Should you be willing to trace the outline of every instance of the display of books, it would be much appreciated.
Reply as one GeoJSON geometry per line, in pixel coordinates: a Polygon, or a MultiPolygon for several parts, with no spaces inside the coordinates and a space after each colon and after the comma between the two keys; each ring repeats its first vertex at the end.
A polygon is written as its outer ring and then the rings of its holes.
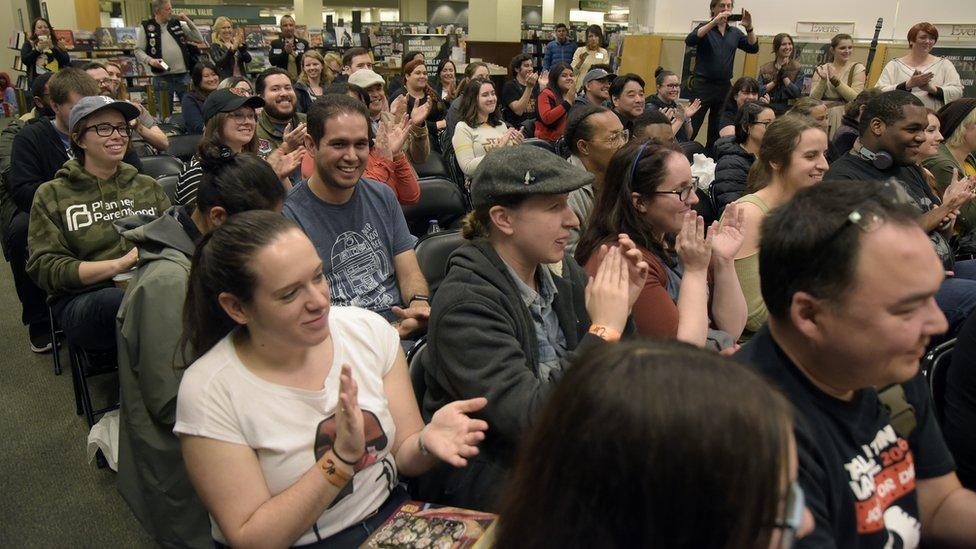
{"type": "Polygon", "coordinates": [[[245,43],[249,49],[254,48],[262,48],[268,45],[265,41],[265,37],[264,33],[259,25],[248,25],[244,27],[245,39],[245,43]]]}
{"type": "Polygon", "coordinates": [[[447,507],[415,501],[409,501],[400,505],[383,524],[365,542],[359,549],[402,548],[423,548],[466,549],[472,548],[497,518],[494,514],[453,507],[447,507]]]}
{"type": "Polygon", "coordinates": [[[107,59],[118,65],[122,70],[123,76],[130,77],[144,76],[146,75],[144,66],[136,60],[136,58],[132,56],[114,56],[107,59]]]}
{"type": "Polygon", "coordinates": [[[88,31],[77,30],[73,31],[74,47],[75,51],[90,51],[95,47],[94,32],[88,31]]]}
{"type": "Polygon", "coordinates": [[[113,29],[114,32],[115,42],[120,48],[127,49],[131,49],[136,47],[136,43],[137,31],[136,27],[122,27],[113,29]]]}
{"type": "Polygon", "coordinates": [[[54,33],[55,36],[58,40],[63,49],[68,50],[74,49],[75,45],[74,35],[71,30],[55,30],[54,33]]]}
{"type": "Polygon", "coordinates": [[[324,45],[322,33],[322,28],[313,27],[308,29],[308,39],[310,47],[315,48],[320,48],[324,45]]]}
{"type": "Polygon", "coordinates": [[[270,66],[268,59],[268,55],[267,51],[262,51],[249,51],[252,60],[246,64],[246,72],[253,73],[261,72],[270,66]]]}
{"type": "Polygon", "coordinates": [[[13,70],[21,72],[26,72],[26,67],[24,64],[20,55],[15,55],[12,65],[13,70]]]}

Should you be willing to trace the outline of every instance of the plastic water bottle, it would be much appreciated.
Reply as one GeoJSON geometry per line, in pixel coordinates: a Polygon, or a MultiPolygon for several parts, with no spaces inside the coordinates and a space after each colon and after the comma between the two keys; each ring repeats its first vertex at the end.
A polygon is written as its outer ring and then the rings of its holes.
{"type": "Polygon", "coordinates": [[[429,222],[428,229],[426,234],[429,235],[440,232],[442,230],[440,227],[437,219],[430,219],[429,222]]]}

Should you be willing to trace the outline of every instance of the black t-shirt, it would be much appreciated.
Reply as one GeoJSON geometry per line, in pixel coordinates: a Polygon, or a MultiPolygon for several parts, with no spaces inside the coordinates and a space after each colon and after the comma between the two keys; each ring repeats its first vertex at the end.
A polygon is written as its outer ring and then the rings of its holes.
{"type": "Polygon", "coordinates": [[[944,398],[944,411],[945,419],[942,425],[946,441],[959,466],[958,475],[963,485],[970,489],[976,489],[976,439],[973,435],[976,431],[976,315],[971,315],[963,325],[958,335],[950,368],[946,378],[944,398]]]}
{"type": "Polygon", "coordinates": [[[522,96],[526,87],[518,83],[517,79],[514,78],[504,83],[502,90],[501,97],[504,119],[510,125],[517,128],[527,119],[536,119],[537,101],[540,90],[538,84],[535,85],[528,104],[522,115],[517,115],[510,109],[510,104],[519,100],[522,96]]]}
{"type": "Polygon", "coordinates": [[[790,360],[773,339],[765,325],[735,356],[739,360],[752,364],[794,404],[795,432],[799,462],[799,481],[816,523],[815,531],[795,543],[798,548],[828,547],[855,548],[916,547],[921,535],[915,480],[939,477],[954,471],[954,464],[936,422],[926,381],[921,374],[902,385],[907,400],[915,409],[917,425],[906,440],[891,427],[889,414],[882,406],[874,389],[861,390],[852,402],[841,401],[819,390],[790,360]]]}
{"type": "MultiPolygon", "coordinates": [[[[913,206],[923,213],[941,205],[941,200],[933,193],[919,167],[913,165],[905,166],[896,165],[886,170],[881,170],[852,150],[831,164],[823,179],[827,181],[849,180],[854,181],[891,181],[900,185],[906,192],[913,206]]],[[[941,232],[934,230],[928,234],[937,254],[947,269],[951,270],[953,262],[953,254],[948,242],[941,232]]]]}

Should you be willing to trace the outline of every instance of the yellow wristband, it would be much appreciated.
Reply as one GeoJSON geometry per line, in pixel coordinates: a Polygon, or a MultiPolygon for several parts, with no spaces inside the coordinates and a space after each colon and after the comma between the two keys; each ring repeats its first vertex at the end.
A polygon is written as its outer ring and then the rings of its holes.
{"type": "Polygon", "coordinates": [[[341,489],[348,483],[352,476],[338,469],[334,460],[327,455],[320,459],[318,463],[324,477],[329,483],[338,488],[341,489]]]}

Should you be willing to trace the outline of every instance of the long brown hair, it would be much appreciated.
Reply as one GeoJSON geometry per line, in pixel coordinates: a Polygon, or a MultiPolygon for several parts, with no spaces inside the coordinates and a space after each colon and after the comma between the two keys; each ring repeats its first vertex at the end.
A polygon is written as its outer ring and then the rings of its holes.
{"type": "Polygon", "coordinates": [[[750,368],[717,354],[674,341],[631,341],[590,348],[566,373],[520,447],[513,476],[501,504],[496,547],[544,548],[625,547],[636,545],[648,547],[741,548],[768,546],[788,472],[792,418],[790,404],[750,368]]]}
{"type": "MultiPolygon", "coordinates": [[[[470,81],[463,90],[459,107],[459,119],[472,128],[478,127],[478,105],[481,87],[487,84],[495,88],[494,82],[487,78],[475,78],[470,81]]],[[[497,126],[503,123],[500,110],[501,98],[498,97],[495,110],[489,114],[487,122],[490,126],[497,126]]]]}
{"type": "MultiPolygon", "coordinates": [[[[220,112],[205,122],[203,135],[197,147],[197,152],[198,158],[202,158],[206,156],[220,156],[218,151],[221,147],[225,146],[221,128],[228,117],[230,117],[230,113],[224,112],[220,112]]],[[[255,131],[251,140],[242,148],[242,152],[256,153],[258,149],[257,122],[255,120],[255,131]]]]}
{"type": "Polygon", "coordinates": [[[751,168],[747,178],[748,192],[753,193],[765,187],[770,182],[775,171],[771,164],[775,163],[780,166],[779,170],[784,170],[790,166],[792,153],[799,143],[802,133],[808,129],[821,129],[816,123],[808,117],[795,114],[788,114],[778,118],[769,125],[760,146],[756,159],[751,168]]]}
{"type": "Polygon", "coordinates": [[[597,192],[586,228],[577,246],[574,258],[583,266],[599,246],[615,235],[625,232],[639,246],[653,253],[666,262],[671,262],[664,241],[654,236],[654,229],[634,207],[631,193],[637,193],[643,196],[651,196],[668,177],[667,162],[674,155],[685,156],[681,148],[672,143],[661,143],[651,140],[639,142],[635,139],[617,151],[610,160],[602,188],[597,192]]]}
{"type": "Polygon", "coordinates": [[[190,357],[190,363],[207,352],[238,325],[223,309],[218,300],[220,293],[228,292],[244,303],[250,303],[258,281],[255,273],[249,266],[255,255],[285,232],[299,227],[294,223],[275,211],[253,210],[232,215],[216,230],[202,237],[194,252],[183,313],[183,332],[180,345],[182,356],[190,357]]]}

